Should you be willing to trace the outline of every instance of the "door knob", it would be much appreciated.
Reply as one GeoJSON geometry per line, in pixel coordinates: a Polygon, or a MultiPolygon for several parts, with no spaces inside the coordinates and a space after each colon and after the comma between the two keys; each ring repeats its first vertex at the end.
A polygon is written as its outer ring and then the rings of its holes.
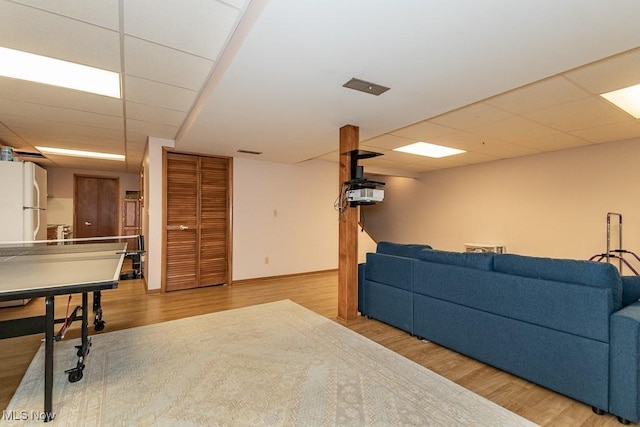
{"type": "Polygon", "coordinates": [[[184,225],[180,225],[179,228],[182,231],[189,229],[189,227],[184,225]]]}
{"type": "Polygon", "coordinates": [[[86,226],[91,226],[92,224],[91,222],[85,221],[84,224],[86,226]]]}

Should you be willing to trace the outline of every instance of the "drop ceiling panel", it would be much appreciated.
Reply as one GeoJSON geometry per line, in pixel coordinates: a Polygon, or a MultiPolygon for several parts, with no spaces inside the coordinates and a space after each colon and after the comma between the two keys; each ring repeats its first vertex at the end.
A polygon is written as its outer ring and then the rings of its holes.
{"type": "Polygon", "coordinates": [[[0,145],[7,145],[17,149],[25,148],[26,147],[31,148],[31,145],[27,143],[24,139],[14,134],[8,134],[4,135],[0,134],[0,145]]]}
{"type": "Polygon", "coordinates": [[[555,130],[519,116],[510,116],[512,117],[495,122],[469,129],[471,133],[475,133],[479,135],[491,137],[504,142],[515,143],[525,140],[538,138],[553,134],[555,130]]]}
{"type": "Polygon", "coordinates": [[[596,63],[585,66],[565,74],[567,78],[595,94],[600,94],[619,89],[625,87],[640,84],[640,49],[635,49],[630,51],[596,63]]]}
{"type": "Polygon", "coordinates": [[[125,64],[125,73],[129,75],[143,78],[195,91],[199,91],[202,87],[214,62],[181,51],[127,36],[124,40],[125,64]]]}
{"type": "MultiPolygon", "coordinates": [[[[378,137],[366,140],[362,142],[362,144],[371,147],[370,151],[379,151],[380,149],[384,149],[388,150],[396,148],[416,142],[419,138],[405,138],[398,136],[390,134],[385,134],[378,137]]],[[[416,130],[415,134],[417,135],[420,133],[416,130]]]]}
{"type": "Polygon", "coordinates": [[[133,147],[139,147],[143,150],[148,140],[148,136],[144,134],[135,133],[128,130],[127,130],[126,134],[127,138],[127,146],[131,145],[133,147]]]}
{"type": "Polygon", "coordinates": [[[491,156],[505,159],[510,158],[538,154],[540,150],[517,144],[488,144],[484,147],[480,148],[471,151],[487,154],[491,156]]]}
{"type": "Polygon", "coordinates": [[[564,77],[559,76],[551,78],[517,89],[487,100],[486,103],[515,114],[521,114],[542,109],[588,97],[591,94],[572,83],[564,77]]]}
{"type": "Polygon", "coordinates": [[[431,142],[449,147],[467,150],[480,150],[492,145],[504,145],[505,142],[489,136],[463,131],[457,131],[457,132],[439,137],[433,138],[431,142]]]}
{"type": "Polygon", "coordinates": [[[466,164],[455,159],[455,156],[445,158],[437,159],[433,159],[424,157],[420,158],[416,161],[408,163],[402,167],[412,172],[423,172],[433,170],[463,166],[466,164]]]}
{"type": "Polygon", "coordinates": [[[448,157],[447,160],[458,163],[467,164],[474,164],[487,162],[502,159],[499,156],[491,155],[475,152],[466,152],[457,155],[448,157]]]}
{"type": "Polygon", "coordinates": [[[640,135],[640,121],[636,120],[629,120],[624,122],[610,125],[598,126],[571,132],[572,135],[594,143],[599,143],[610,142],[634,138],[638,138],[640,135]]]}
{"type": "Polygon", "coordinates": [[[156,0],[124,1],[125,25],[125,33],[134,36],[213,60],[217,59],[229,36],[229,32],[234,26],[239,16],[239,10],[223,3],[212,0],[163,0],[160,8],[156,0]]]}
{"type": "MultiPolygon", "coordinates": [[[[330,152],[320,156],[318,156],[313,160],[320,160],[332,162],[339,162],[339,154],[338,149],[334,151],[330,152]]],[[[360,149],[372,151],[380,150],[376,147],[373,147],[369,146],[368,149],[366,145],[360,145],[360,149]]]]}
{"type": "Polygon", "coordinates": [[[561,104],[557,106],[525,114],[525,117],[535,121],[562,131],[574,131],[599,126],[629,121],[630,116],[610,104],[599,96],[593,96],[591,97],[568,103],[561,104]]]}
{"type": "Polygon", "coordinates": [[[104,160],[84,158],[57,156],[50,156],[49,158],[58,168],[67,168],[71,169],[78,168],[78,162],[82,163],[82,169],[88,169],[96,171],[121,171],[126,165],[126,163],[122,161],[104,160]]]}
{"type": "Polygon", "coordinates": [[[108,0],[92,1],[89,8],[86,0],[66,0],[62,1],[40,0],[12,0],[16,3],[19,3],[36,8],[46,10],[60,15],[64,15],[82,21],[111,29],[117,31],[119,27],[119,19],[118,0],[108,0]]]}
{"type": "Polygon", "coordinates": [[[105,142],[119,141],[122,145],[123,136],[123,132],[119,130],[69,124],[31,119],[27,119],[13,116],[5,116],[8,118],[5,122],[15,133],[31,143],[31,139],[38,140],[52,140],[64,142],[66,147],[75,142],[84,142],[89,141],[96,145],[105,142]]]}
{"type": "Polygon", "coordinates": [[[127,119],[127,130],[136,133],[140,133],[151,136],[169,139],[173,139],[178,131],[178,126],[173,126],[165,125],[130,119],[127,119]]]}
{"type": "Polygon", "coordinates": [[[0,77],[0,98],[10,99],[27,103],[54,106],[76,110],[110,115],[115,116],[122,116],[122,101],[114,98],[92,94],[85,92],[59,87],[3,77],[0,77]]]}
{"type": "Polygon", "coordinates": [[[559,132],[554,134],[539,138],[522,142],[524,146],[542,151],[553,151],[577,147],[587,145],[589,145],[591,142],[569,134],[559,132]]]}
{"type": "Polygon", "coordinates": [[[196,97],[197,92],[131,76],[125,76],[125,94],[127,101],[133,102],[185,112],[190,109],[196,97]]]}
{"type": "Polygon", "coordinates": [[[442,137],[433,140],[434,143],[454,148],[462,149],[468,151],[484,154],[496,157],[505,158],[528,155],[537,153],[538,151],[533,149],[514,144],[508,144],[502,141],[487,135],[480,135],[467,132],[456,132],[456,133],[442,137]]]}
{"type": "Polygon", "coordinates": [[[173,126],[176,127],[180,126],[186,116],[186,113],[181,111],[170,110],[162,108],[143,104],[128,102],[126,104],[128,118],[147,122],[173,126]]]}
{"type": "Polygon", "coordinates": [[[484,103],[478,103],[454,111],[449,113],[438,116],[430,120],[431,122],[450,127],[459,130],[464,130],[485,125],[508,118],[511,114],[484,103]]]}
{"type": "Polygon", "coordinates": [[[0,115],[7,116],[18,116],[26,119],[30,119],[50,121],[58,123],[66,123],[112,129],[122,130],[125,126],[121,117],[99,114],[78,110],[72,110],[68,109],[42,105],[32,104],[16,101],[0,99],[0,115]]]}
{"type": "Polygon", "coordinates": [[[2,46],[16,49],[118,72],[120,71],[120,48],[119,33],[51,13],[12,3],[3,0],[0,4],[0,14],[3,18],[0,27],[0,38],[2,46]]]}
{"type": "Polygon", "coordinates": [[[440,124],[429,121],[424,121],[390,132],[392,135],[412,140],[411,142],[415,142],[419,141],[428,142],[429,139],[455,132],[451,127],[447,127],[440,124]]]}

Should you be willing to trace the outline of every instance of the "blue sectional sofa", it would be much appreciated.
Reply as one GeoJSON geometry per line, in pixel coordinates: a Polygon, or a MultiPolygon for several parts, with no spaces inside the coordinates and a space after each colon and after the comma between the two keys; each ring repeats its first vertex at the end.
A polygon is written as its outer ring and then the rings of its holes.
{"type": "Polygon", "coordinates": [[[640,416],[640,277],[621,277],[613,264],[532,257],[511,254],[461,253],[433,250],[429,245],[411,245],[379,242],[375,253],[367,254],[366,263],[359,265],[359,289],[358,308],[361,314],[387,323],[418,337],[427,339],[592,406],[596,413],[608,412],[617,416],[621,422],[639,422],[640,416]]]}

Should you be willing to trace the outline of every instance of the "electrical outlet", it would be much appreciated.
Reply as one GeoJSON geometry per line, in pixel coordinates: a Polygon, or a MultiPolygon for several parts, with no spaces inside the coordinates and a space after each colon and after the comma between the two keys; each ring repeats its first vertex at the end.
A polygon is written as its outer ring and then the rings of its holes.
{"type": "Polygon", "coordinates": [[[270,261],[268,256],[264,258],[264,262],[265,264],[269,264],[270,261]]]}
{"type": "Polygon", "coordinates": [[[273,217],[277,217],[278,215],[278,211],[279,210],[275,209],[273,211],[273,217]]]}

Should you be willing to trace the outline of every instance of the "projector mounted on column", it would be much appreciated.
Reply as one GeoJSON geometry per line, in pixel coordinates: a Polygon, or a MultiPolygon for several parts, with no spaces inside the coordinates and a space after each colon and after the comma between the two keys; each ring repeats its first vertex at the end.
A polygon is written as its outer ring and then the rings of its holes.
{"type": "Polygon", "coordinates": [[[350,152],[351,179],[344,183],[346,190],[346,199],[350,204],[351,207],[362,205],[370,205],[384,200],[384,190],[377,188],[385,185],[385,183],[371,180],[364,178],[364,167],[358,165],[358,160],[370,158],[382,155],[383,154],[362,150],[354,150],[350,152]]]}

